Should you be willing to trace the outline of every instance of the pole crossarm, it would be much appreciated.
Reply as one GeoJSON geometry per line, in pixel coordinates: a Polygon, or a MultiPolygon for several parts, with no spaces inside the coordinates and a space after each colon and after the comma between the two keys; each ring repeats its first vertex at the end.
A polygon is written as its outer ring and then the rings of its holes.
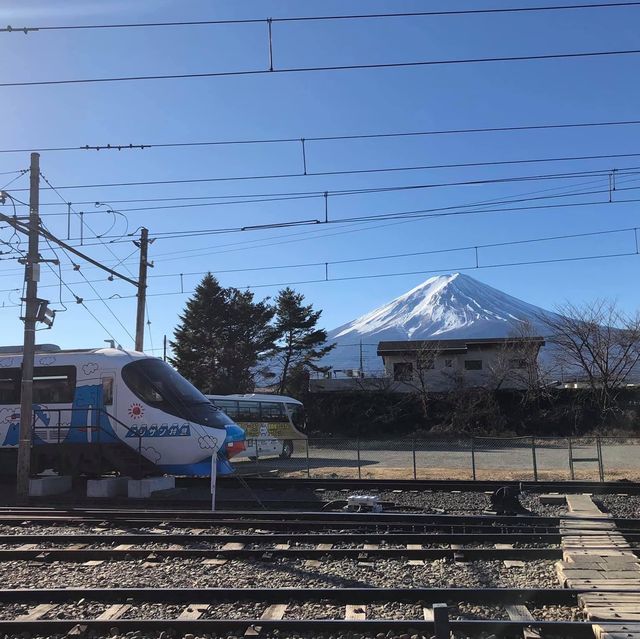
{"type": "MultiPolygon", "coordinates": [[[[104,265],[61,240],[49,232],[40,227],[38,232],[46,239],[55,243],[67,251],[83,259],[93,265],[99,268],[113,276],[125,281],[138,288],[139,283],[135,280],[124,275],[104,265]]],[[[0,213],[0,221],[5,222],[13,227],[17,231],[27,235],[29,234],[28,226],[16,220],[11,217],[0,213]]]]}

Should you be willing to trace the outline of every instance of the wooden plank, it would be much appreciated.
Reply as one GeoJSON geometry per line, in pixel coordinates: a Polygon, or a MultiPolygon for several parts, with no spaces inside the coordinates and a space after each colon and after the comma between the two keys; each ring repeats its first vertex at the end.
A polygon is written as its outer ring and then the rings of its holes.
{"type": "Polygon", "coordinates": [[[283,544],[276,544],[275,546],[275,550],[287,550],[290,548],[290,544],[286,543],[281,543],[283,544]]]}
{"type": "Polygon", "coordinates": [[[379,549],[379,545],[377,544],[364,544],[363,549],[366,550],[375,550],[379,549]]]}
{"type": "Polygon", "coordinates": [[[221,550],[226,551],[231,551],[240,550],[244,549],[245,545],[244,543],[229,542],[223,545],[221,550]]]}
{"type": "MultiPolygon", "coordinates": [[[[267,607],[267,608],[262,614],[260,618],[263,620],[280,620],[284,617],[288,604],[274,604],[267,607]]],[[[262,629],[262,626],[252,626],[246,630],[244,634],[245,637],[252,637],[259,636],[262,629]]]]}
{"type": "Polygon", "coordinates": [[[520,560],[504,560],[504,564],[506,568],[523,567],[525,566],[525,562],[520,560]]]}
{"type": "Polygon", "coordinates": [[[81,565],[88,566],[96,566],[100,565],[104,563],[104,560],[88,560],[90,561],[83,562],[83,564],[81,565]]]}
{"type": "Polygon", "coordinates": [[[104,612],[99,615],[96,619],[100,621],[109,621],[107,620],[117,619],[122,616],[125,612],[131,608],[131,605],[127,604],[114,604],[107,608],[104,612]]]}
{"type": "Polygon", "coordinates": [[[206,565],[216,566],[220,566],[225,565],[228,561],[227,559],[213,558],[211,559],[205,559],[202,563],[206,565]]]}
{"type": "Polygon", "coordinates": [[[362,621],[366,619],[366,605],[347,604],[345,608],[345,620],[362,621]]]}
{"type": "Polygon", "coordinates": [[[425,621],[429,621],[433,622],[434,621],[434,617],[432,608],[423,607],[423,617],[425,621]]]}
{"type": "Polygon", "coordinates": [[[304,565],[309,568],[318,568],[322,565],[320,560],[312,559],[310,559],[305,561],[304,565]]]}
{"type": "MultiPolygon", "coordinates": [[[[514,604],[510,605],[505,605],[505,609],[510,619],[514,621],[530,621],[535,622],[535,620],[526,606],[518,604],[514,604]]],[[[523,630],[523,639],[540,639],[542,635],[540,628],[530,627],[525,627],[523,630]]]]}
{"type": "Polygon", "coordinates": [[[198,619],[206,612],[210,605],[206,603],[192,603],[187,606],[180,614],[177,619],[180,620],[193,620],[198,619]]]}
{"type": "Polygon", "coordinates": [[[120,544],[114,548],[114,550],[121,551],[128,550],[134,547],[134,545],[132,544],[120,544]]]}
{"type": "Polygon", "coordinates": [[[43,603],[38,605],[27,613],[16,618],[17,621],[34,621],[39,619],[46,614],[56,607],[58,604],[47,603],[43,603]]]}
{"type": "Polygon", "coordinates": [[[406,546],[407,550],[422,550],[423,548],[422,544],[407,544],[406,546]]]}
{"type": "Polygon", "coordinates": [[[333,548],[333,544],[321,543],[322,544],[317,544],[316,549],[322,551],[327,551],[332,549],[333,548]]]}

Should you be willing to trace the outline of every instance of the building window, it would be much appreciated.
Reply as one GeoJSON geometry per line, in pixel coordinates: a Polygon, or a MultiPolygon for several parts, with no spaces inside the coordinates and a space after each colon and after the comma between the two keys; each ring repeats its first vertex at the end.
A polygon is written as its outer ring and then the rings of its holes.
{"type": "Polygon", "coordinates": [[[393,368],[393,373],[394,381],[410,381],[413,377],[413,364],[409,362],[400,362],[398,363],[394,363],[393,368]]]}
{"type": "Polygon", "coordinates": [[[520,358],[516,359],[513,359],[509,360],[509,364],[511,368],[516,369],[522,369],[526,368],[527,364],[527,360],[520,358]]]}
{"type": "Polygon", "coordinates": [[[465,360],[464,364],[465,366],[465,370],[474,371],[478,370],[482,370],[483,366],[482,365],[482,360],[465,360]]]}
{"type": "Polygon", "coordinates": [[[447,368],[452,368],[453,366],[453,360],[451,359],[445,359],[444,362],[444,367],[447,368]]]}

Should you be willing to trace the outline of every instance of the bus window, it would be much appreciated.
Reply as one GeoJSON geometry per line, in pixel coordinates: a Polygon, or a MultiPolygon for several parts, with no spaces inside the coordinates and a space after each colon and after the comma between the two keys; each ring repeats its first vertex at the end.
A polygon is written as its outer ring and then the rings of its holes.
{"type": "Polygon", "coordinates": [[[76,370],[74,366],[48,366],[34,368],[33,387],[33,403],[72,403],[75,395],[76,377],[76,370]]]}
{"type": "Polygon", "coordinates": [[[244,421],[253,421],[257,422],[260,421],[260,407],[258,402],[252,401],[239,401],[238,412],[238,419],[244,421]]]}
{"type": "Polygon", "coordinates": [[[302,432],[306,432],[306,423],[304,409],[302,405],[296,404],[287,404],[288,411],[291,417],[291,421],[296,429],[302,432]]]}
{"type": "Polygon", "coordinates": [[[4,405],[20,403],[20,373],[19,369],[9,369],[1,370],[0,368],[0,404],[4,405]]]}
{"type": "Polygon", "coordinates": [[[260,402],[261,414],[261,419],[264,421],[288,421],[284,410],[284,405],[280,402],[260,402]]]}
{"type": "Polygon", "coordinates": [[[236,400],[218,399],[213,399],[213,404],[218,408],[225,412],[231,419],[236,420],[239,418],[238,402],[236,400]]]}

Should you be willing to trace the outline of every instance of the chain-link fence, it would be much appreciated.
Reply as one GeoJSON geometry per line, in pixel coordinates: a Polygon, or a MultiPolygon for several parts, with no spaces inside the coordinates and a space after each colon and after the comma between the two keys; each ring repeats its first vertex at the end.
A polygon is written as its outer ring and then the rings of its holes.
{"type": "Polygon", "coordinates": [[[547,438],[529,436],[502,438],[476,437],[470,438],[452,437],[375,440],[331,437],[290,440],[271,439],[264,445],[253,446],[250,457],[244,455],[233,458],[232,462],[240,474],[270,473],[285,477],[470,480],[608,480],[640,480],[640,438],[603,437],[547,438]]]}

